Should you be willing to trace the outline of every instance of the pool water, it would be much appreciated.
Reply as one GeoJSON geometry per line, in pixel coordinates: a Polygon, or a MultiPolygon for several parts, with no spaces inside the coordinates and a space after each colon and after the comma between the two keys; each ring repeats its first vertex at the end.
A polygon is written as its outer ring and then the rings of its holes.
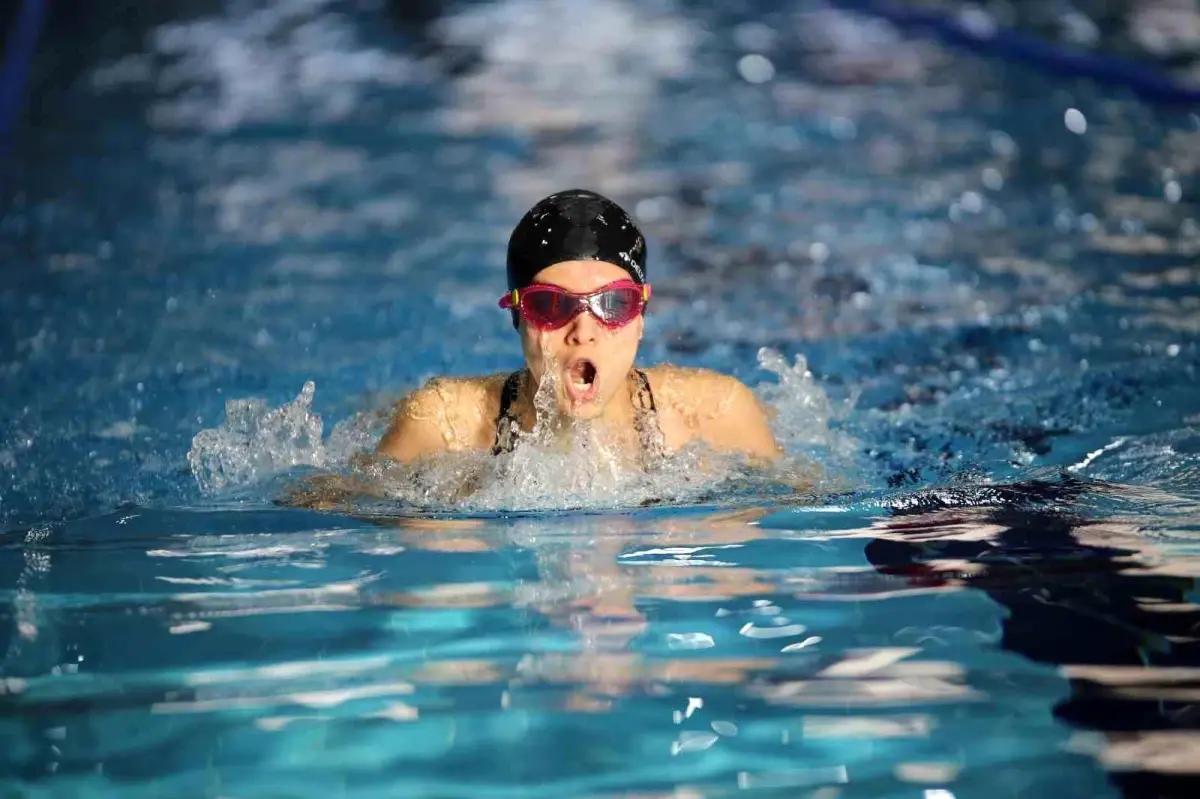
{"type": "Polygon", "coordinates": [[[1197,557],[1200,552],[1200,291],[1196,113],[1141,103],[1126,91],[981,58],[809,0],[736,10],[703,3],[585,0],[446,3],[427,18],[393,4],[284,0],[272,4],[190,3],[147,23],[145,40],[109,39],[34,63],[31,101],[4,169],[0,424],[0,794],[17,796],[838,797],[1184,796],[1200,765],[1197,557]],[[747,381],[775,411],[779,435],[797,461],[823,468],[809,492],[745,474],[705,482],[681,465],[647,484],[599,474],[583,459],[496,471],[474,497],[456,498],[438,475],[409,480],[387,501],[315,511],[276,503],[307,474],[340,472],[380,434],[390,402],[433,375],[507,371],[520,363],[508,316],[495,308],[507,231],[538,196],[582,184],[627,203],[647,229],[655,299],[640,360],[714,367],[747,381]]]}

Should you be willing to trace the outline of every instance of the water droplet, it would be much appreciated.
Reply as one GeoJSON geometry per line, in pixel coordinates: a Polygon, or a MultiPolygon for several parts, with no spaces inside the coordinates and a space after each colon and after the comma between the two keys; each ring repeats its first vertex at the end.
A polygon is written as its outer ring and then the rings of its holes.
{"type": "Polygon", "coordinates": [[[958,17],[959,24],[965,33],[977,39],[988,39],[995,35],[998,26],[994,17],[984,9],[974,6],[967,6],[961,12],[958,17]]]}
{"type": "Polygon", "coordinates": [[[1086,118],[1082,112],[1074,108],[1069,108],[1064,115],[1064,122],[1068,130],[1078,135],[1084,134],[1087,129],[1087,122],[1086,118]]]}
{"type": "Polygon", "coordinates": [[[831,135],[835,138],[841,141],[846,141],[853,140],[857,134],[857,127],[855,122],[850,118],[838,116],[831,119],[829,125],[831,135]]]}
{"type": "Polygon", "coordinates": [[[764,56],[755,53],[743,56],[737,63],[737,70],[743,79],[752,84],[761,84],[772,80],[775,74],[775,69],[771,61],[764,56]]]}
{"type": "Polygon", "coordinates": [[[992,150],[997,156],[1008,159],[1016,155],[1018,149],[1014,140],[1006,133],[1002,131],[993,131],[990,136],[990,145],[992,150]]]}

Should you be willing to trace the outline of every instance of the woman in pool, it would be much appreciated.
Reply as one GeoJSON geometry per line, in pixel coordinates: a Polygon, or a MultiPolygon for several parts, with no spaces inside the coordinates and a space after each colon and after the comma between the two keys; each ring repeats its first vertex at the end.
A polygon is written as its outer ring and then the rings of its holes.
{"type": "Polygon", "coordinates": [[[590,423],[606,445],[626,459],[646,466],[695,442],[717,451],[742,455],[757,463],[773,461],[782,451],[754,394],[735,378],[704,369],[659,366],[639,370],[633,365],[644,330],[644,311],[652,293],[645,272],[646,243],[630,216],[610,199],[586,190],[569,190],[546,197],[527,212],[511,234],[507,255],[507,292],[499,306],[509,311],[520,338],[526,366],[508,375],[434,379],[402,400],[376,451],[397,461],[410,462],[449,451],[490,450],[496,455],[512,449],[519,437],[537,429],[552,437],[582,421],[590,423]]]}

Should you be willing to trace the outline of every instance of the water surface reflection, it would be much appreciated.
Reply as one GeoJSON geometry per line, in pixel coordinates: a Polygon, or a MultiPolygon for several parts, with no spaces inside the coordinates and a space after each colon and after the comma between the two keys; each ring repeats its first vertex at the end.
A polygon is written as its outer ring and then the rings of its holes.
{"type": "MultiPolygon", "coordinates": [[[[1113,782],[1131,796],[1183,796],[1200,769],[1196,680],[1200,677],[1200,608],[1196,603],[1195,561],[1185,540],[1200,520],[1200,506],[1187,498],[1141,489],[1067,482],[1033,484],[1011,488],[1005,501],[990,507],[948,508],[940,511],[900,510],[861,533],[869,538],[864,553],[880,573],[905,577],[912,585],[946,592],[964,587],[982,591],[1005,610],[996,644],[1034,662],[1056,666],[1069,681],[1070,691],[1054,705],[1054,716],[1080,731],[1068,743],[1069,750],[1089,753],[1113,771],[1113,782]],[[1111,515],[1088,513],[1090,503],[1125,502],[1125,512],[1111,515]]],[[[936,630],[927,635],[927,651],[940,643],[936,630]]]]}
{"type": "Polygon", "coordinates": [[[362,519],[304,512],[172,513],[142,509],[6,535],[0,562],[19,577],[10,607],[0,729],[5,769],[33,781],[69,776],[99,792],[198,794],[214,778],[230,796],[253,791],[264,780],[309,790],[416,790],[412,795],[461,795],[488,785],[568,797],[690,790],[697,796],[776,795],[835,788],[850,797],[945,789],[960,795],[1178,795],[1196,767],[1197,611],[1190,562],[1180,548],[1199,517],[1191,499],[1120,487],[1057,481],[932,491],[855,504],[730,511],[662,508],[632,512],[453,520],[362,519]]]}

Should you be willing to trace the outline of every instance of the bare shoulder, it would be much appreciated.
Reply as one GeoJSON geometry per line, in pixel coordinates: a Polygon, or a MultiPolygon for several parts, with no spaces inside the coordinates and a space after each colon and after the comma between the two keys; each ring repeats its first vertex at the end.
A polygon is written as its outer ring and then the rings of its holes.
{"type": "Polygon", "coordinates": [[[689,431],[686,438],[698,438],[719,450],[743,452],[757,458],[774,459],[781,451],[770,428],[770,414],[750,388],[734,376],[709,369],[662,364],[645,370],[658,407],[668,418],[663,422],[689,431]]]}
{"type": "Polygon", "coordinates": [[[739,405],[749,402],[757,405],[757,399],[748,387],[734,376],[706,368],[677,366],[672,364],[661,364],[645,370],[656,396],[660,394],[673,403],[683,403],[711,413],[737,410],[739,405]]]}
{"type": "Polygon", "coordinates": [[[482,447],[490,443],[489,435],[499,409],[499,397],[505,376],[501,374],[475,377],[439,377],[430,380],[401,399],[395,406],[390,426],[377,447],[378,452],[398,460],[409,461],[441,451],[456,451],[482,447]]]}
{"type": "Polygon", "coordinates": [[[464,421],[482,413],[490,403],[498,405],[500,388],[504,382],[505,375],[489,375],[465,377],[438,377],[431,379],[398,402],[396,408],[397,412],[416,416],[447,415],[454,421],[464,421]]]}

